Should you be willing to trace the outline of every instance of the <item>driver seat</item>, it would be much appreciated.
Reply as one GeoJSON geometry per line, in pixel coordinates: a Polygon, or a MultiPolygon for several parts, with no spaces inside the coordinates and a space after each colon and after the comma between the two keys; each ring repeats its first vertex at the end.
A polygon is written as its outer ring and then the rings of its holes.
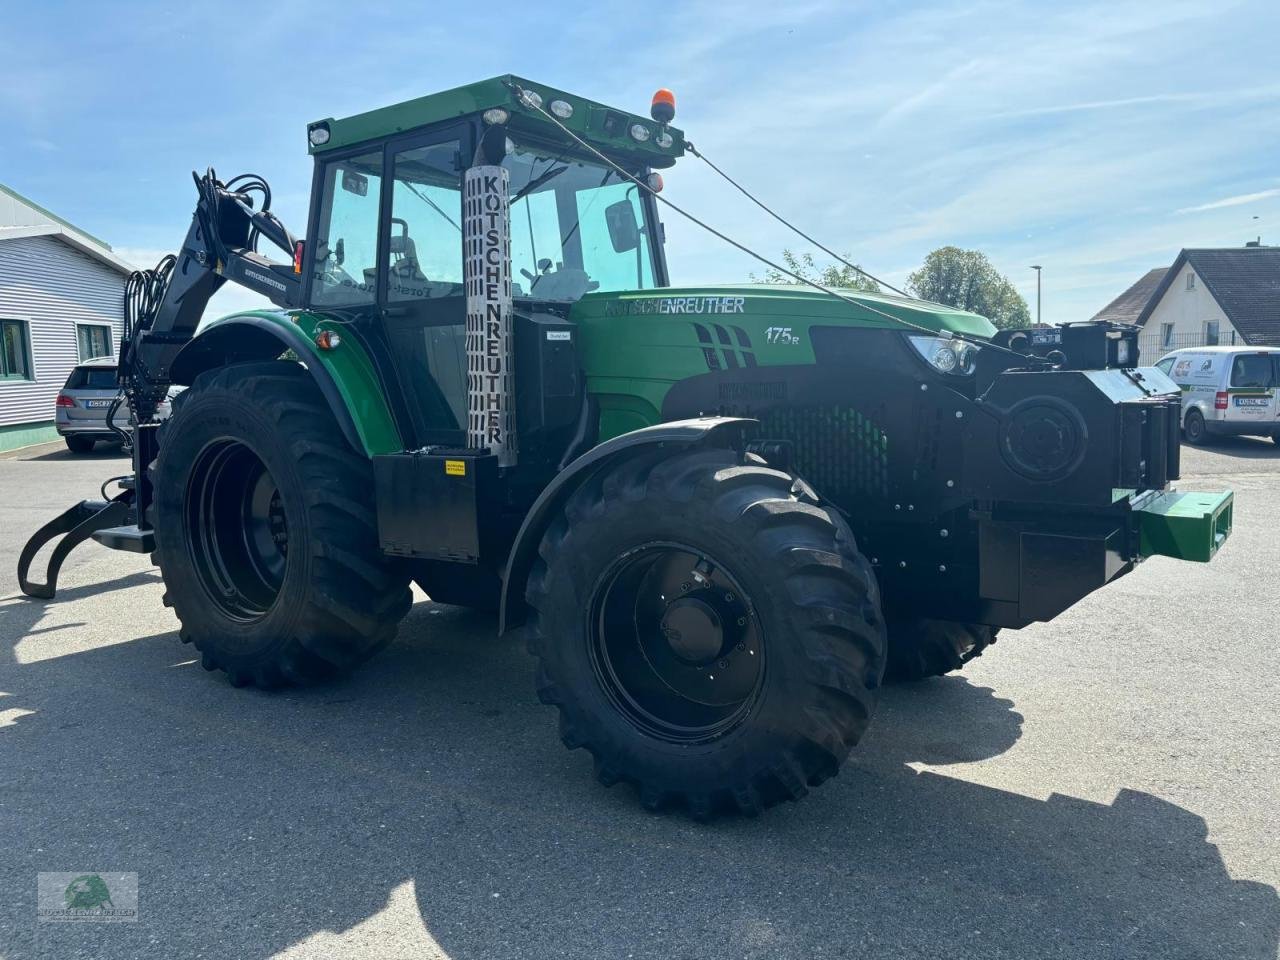
{"type": "Polygon", "coordinates": [[[428,279],[420,268],[416,251],[416,245],[413,239],[407,236],[391,236],[389,249],[392,259],[390,270],[392,277],[403,282],[413,282],[426,285],[428,279]]]}

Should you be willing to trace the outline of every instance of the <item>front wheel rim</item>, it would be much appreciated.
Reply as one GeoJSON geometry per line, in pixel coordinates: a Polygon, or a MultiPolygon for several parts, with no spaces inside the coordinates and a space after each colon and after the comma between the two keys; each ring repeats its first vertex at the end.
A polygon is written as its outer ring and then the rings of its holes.
{"type": "Polygon", "coordinates": [[[644,735],[669,743],[688,745],[718,739],[742,724],[760,699],[765,671],[764,637],[755,608],[732,573],[703,551],[680,543],[649,543],[620,555],[597,581],[588,615],[588,643],[594,675],[615,709],[644,735]]]}
{"type": "Polygon", "coordinates": [[[224,438],[208,444],[195,459],[187,484],[185,511],[190,565],[207,596],[224,615],[241,623],[261,620],[273,608],[283,583],[288,553],[288,527],[278,487],[260,457],[243,442],[224,438]]]}

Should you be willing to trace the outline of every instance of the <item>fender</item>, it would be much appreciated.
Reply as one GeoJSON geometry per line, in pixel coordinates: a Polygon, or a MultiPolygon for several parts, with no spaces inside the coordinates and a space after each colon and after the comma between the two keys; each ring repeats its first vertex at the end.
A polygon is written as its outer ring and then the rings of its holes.
{"type": "Polygon", "coordinates": [[[276,358],[290,349],[309,372],[332,411],[345,439],[353,449],[369,456],[397,452],[404,448],[374,367],[364,348],[354,336],[344,334],[338,347],[324,352],[315,345],[315,336],[324,329],[346,334],[342,321],[310,311],[259,310],[225,317],[206,325],[177,355],[170,371],[170,382],[189,386],[201,372],[231,363],[276,358]]]}
{"type": "Polygon", "coordinates": [[[692,419],[661,423],[619,435],[591,449],[567,465],[543,490],[526,515],[510,551],[502,589],[499,625],[499,635],[524,624],[528,611],[524,596],[527,580],[542,537],[552,518],[573,492],[591,475],[610,466],[619,460],[654,446],[669,446],[676,450],[698,446],[721,447],[743,446],[746,429],[756,423],[754,419],[735,417],[701,417],[692,419]]]}

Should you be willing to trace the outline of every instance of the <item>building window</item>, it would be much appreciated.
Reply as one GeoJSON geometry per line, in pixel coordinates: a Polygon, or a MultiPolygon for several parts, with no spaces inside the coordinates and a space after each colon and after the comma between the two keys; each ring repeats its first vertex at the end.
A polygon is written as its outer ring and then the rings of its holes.
{"type": "Polygon", "coordinates": [[[1161,343],[1162,347],[1167,348],[1172,345],[1174,324],[1170,322],[1161,323],[1161,343]]]}
{"type": "Polygon", "coordinates": [[[31,380],[31,358],[26,324],[21,321],[11,320],[0,320],[0,380],[31,380]]]}
{"type": "Polygon", "coordinates": [[[1195,289],[1195,274],[1189,270],[1186,276],[1186,289],[1189,291],[1195,289]]]}
{"type": "Polygon", "coordinates": [[[110,356],[111,352],[111,331],[109,326],[103,325],[77,325],[77,331],[79,350],[79,358],[81,362],[98,357],[110,356]]]}
{"type": "Polygon", "coordinates": [[[1215,346],[1219,344],[1219,320],[1209,320],[1204,322],[1204,337],[1206,346],[1215,346]]]}

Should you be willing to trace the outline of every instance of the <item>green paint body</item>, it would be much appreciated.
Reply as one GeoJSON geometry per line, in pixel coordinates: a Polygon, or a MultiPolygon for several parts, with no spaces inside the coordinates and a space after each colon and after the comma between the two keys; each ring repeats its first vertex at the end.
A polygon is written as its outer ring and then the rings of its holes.
{"type": "Polygon", "coordinates": [[[323,330],[333,330],[342,336],[345,324],[332,316],[308,310],[255,310],[232,314],[204,325],[201,329],[202,334],[220,325],[245,316],[257,317],[282,328],[293,328],[302,332],[309,348],[308,355],[297,358],[307,364],[318,363],[330,372],[350,413],[366,453],[370,456],[395,452],[404,448],[372,362],[367,353],[354,337],[346,336],[337,348],[323,351],[315,345],[314,337],[323,330]]]}
{"type": "Polygon", "coordinates": [[[984,338],[996,332],[991,322],[973,313],[887,295],[842,290],[854,303],[799,286],[750,284],[669,288],[633,292],[588,294],[572,307],[571,318],[579,324],[579,349],[587,379],[587,390],[600,401],[600,440],[659,422],[664,397],[674,383],[708,371],[696,324],[713,332],[717,324],[735,338],[735,327],[745,332],[758,366],[814,364],[811,331],[814,326],[840,326],[913,332],[962,333],[984,338]]]}
{"type": "MultiPolygon", "coordinates": [[[[931,331],[990,336],[995,330],[987,320],[974,314],[883,295],[848,292],[858,305],[802,288],[761,284],[678,288],[588,295],[572,307],[571,318],[579,324],[579,349],[589,391],[600,403],[600,440],[657,423],[667,391],[680,380],[708,372],[695,324],[736,327],[746,332],[759,366],[815,363],[809,330],[815,325],[910,330],[892,316],[931,331]]],[[[310,350],[303,362],[321,364],[333,375],[368,455],[396,452],[404,447],[371,360],[356,338],[347,336],[336,349],[325,351],[314,346],[314,335],[326,329],[344,332],[340,319],[314,310],[261,310],[238,313],[204,325],[202,332],[245,315],[302,331],[310,350]]]]}
{"type": "Polygon", "coordinates": [[[1140,539],[1139,552],[1144,557],[1163,555],[1177,559],[1201,562],[1209,562],[1231,532],[1233,517],[1233,494],[1230,490],[1214,493],[1187,492],[1183,493],[1169,491],[1156,495],[1146,504],[1136,509],[1140,539]]]}

